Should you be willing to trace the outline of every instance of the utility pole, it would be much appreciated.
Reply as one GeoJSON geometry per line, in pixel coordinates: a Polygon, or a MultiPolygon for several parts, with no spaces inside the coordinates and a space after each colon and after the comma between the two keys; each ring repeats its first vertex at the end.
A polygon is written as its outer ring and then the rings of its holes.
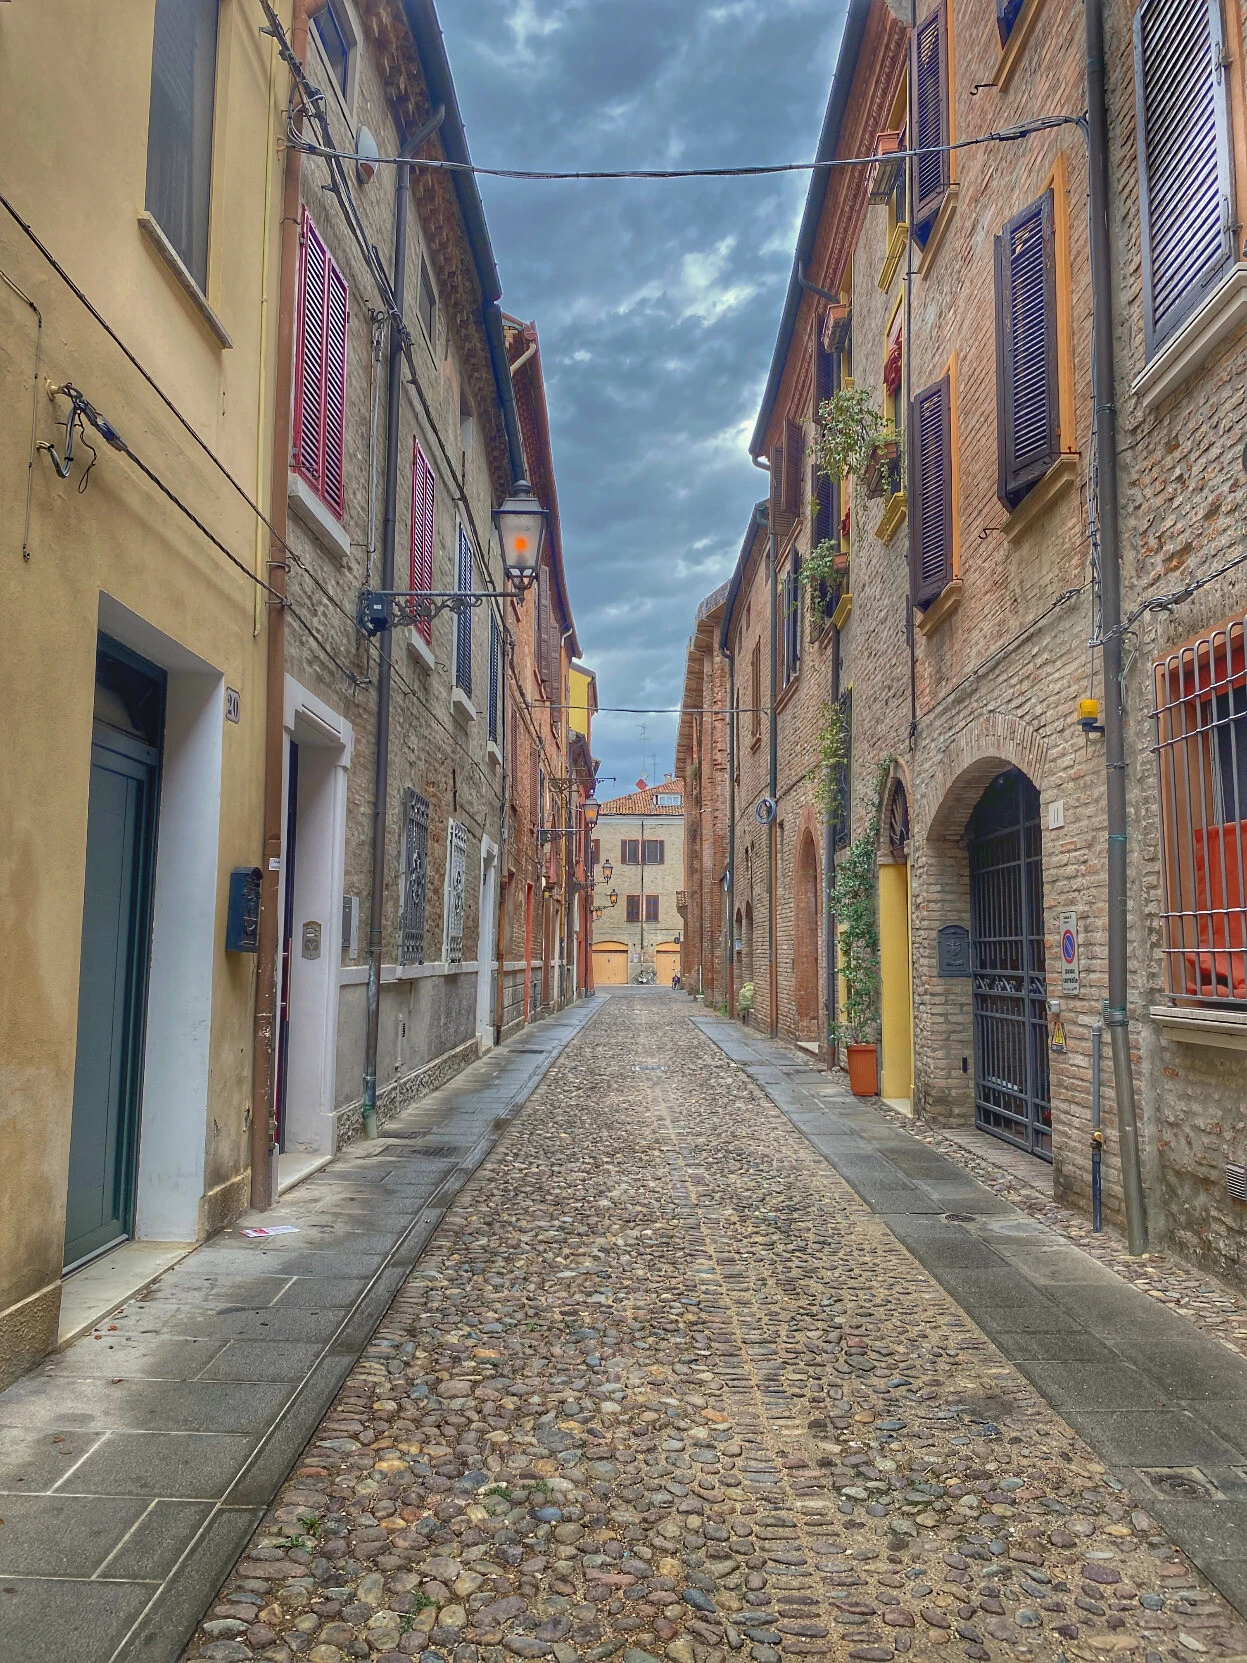
{"type": "Polygon", "coordinates": [[[1147,1233],[1128,1021],[1127,896],[1127,830],[1122,663],[1121,596],[1111,259],[1109,225],[1110,187],[1102,0],[1085,0],[1090,218],[1090,273],[1093,313],[1092,394],[1094,404],[1101,595],[1101,625],[1105,702],[1104,722],[1107,783],[1108,992],[1104,1024],[1109,1028],[1129,1251],[1137,1255],[1147,1251],[1147,1233]]]}

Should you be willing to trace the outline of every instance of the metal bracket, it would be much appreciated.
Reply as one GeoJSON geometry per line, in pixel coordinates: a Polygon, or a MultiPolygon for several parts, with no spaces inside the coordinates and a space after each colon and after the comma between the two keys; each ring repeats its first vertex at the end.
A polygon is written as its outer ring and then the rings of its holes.
{"type": "Polygon", "coordinates": [[[361,632],[370,637],[402,625],[412,626],[434,618],[443,612],[450,612],[457,616],[479,607],[487,600],[520,600],[532,584],[522,583],[512,590],[494,591],[387,591],[367,589],[360,590],[356,621],[361,632]]]}

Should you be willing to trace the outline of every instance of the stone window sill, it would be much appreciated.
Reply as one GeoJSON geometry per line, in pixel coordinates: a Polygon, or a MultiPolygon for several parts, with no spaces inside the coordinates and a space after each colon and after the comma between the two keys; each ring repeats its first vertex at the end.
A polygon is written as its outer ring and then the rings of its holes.
{"type": "Polygon", "coordinates": [[[1011,543],[1022,537],[1077,478],[1080,458],[1077,453],[1063,453],[1027,494],[1013,511],[1007,515],[1002,528],[1007,540],[1011,543]]]}
{"type": "Polygon", "coordinates": [[[954,180],[948,187],[941,207],[915,267],[916,274],[922,278],[929,274],[955,212],[960,187],[954,180]]]}
{"type": "Polygon", "coordinates": [[[502,753],[500,747],[493,739],[487,740],[486,752],[488,760],[498,767],[502,767],[502,753]]]}
{"type": "Polygon", "coordinates": [[[1184,1043],[1247,1051],[1247,1012],[1208,1008],[1152,1006],[1148,1014],[1166,1037],[1184,1043]]]}
{"type": "Polygon", "coordinates": [[[1038,17],[1043,8],[1044,0],[1030,0],[1016,20],[1007,42],[1001,50],[993,75],[991,84],[997,92],[1003,91],[1011,78],[1038,17]]]}
{"type": "Polygon", "coordinates": [[[907,498],[904,490],[899,490],[891,495],[876,529],[876,536],[879,541],[888,544],[907,517],[907,498]]]}
{"type": "Polygon", "coordinates": [[[349,559],[351,550],[350,539],[344,527],[300,475],[290,471],[288,475],[288,504],[290,509],[310,533],[333,558],[344,565],[349,559]]]}
{"type": "Polygon", "coordinates": [[[456,685],[452,688],[451,699],[452,713],[460,720],[469,724],[477,721],[477,711],[469,695],[460,686],[456,685]]]}
{"type": "Polygon", "coordinates": [[[1131,387],[1146,412],[1178,388],[1205,363],[1219,344],[1233,331],[1247,321],[1247,262],[1232,267],[1217,287],[1182,326],[1162,345],[1131,387]]]}
{"type": "Polygon", "coordinates": [[[408,632],[408,646],[411,653],[424,668],[430,672],[435,669],[436,661],[432,647],[413,626],[408,632]]]}
{"type": "Polygon", "coordinates": [[[831,618],[832,625],[838,631],[842,631],[852,612],[853,601],[851,592],[846,591],[841,597],[831,618]]]}
{"type": "Polygon", "coordinates": [[[232,339],[216,311],[154,217],[144,209],[138,216],[138,222],[149,243],[168,267],[186,296],[221,347],[229,350],[233,345],[232,339]]]}
{"type": "Polygon", "coordinates": [[[795,695],[800,683],[800,670],[799,668],[787,684],[780,692],[776,702],[776,712],[782,711],[795,695]]]}
{"type": "Polygon", "coordinates": [[[909,226],[903,222],[898,222],[890,239],[878,280],[878,287],[885,292],[889,290],[900,266],[909,234],[909,226]]]}
{"type": "Polygon", "coordinates": [[[939,596],[917,619],[917,628],[924,637],[934,632],[961,604],[963,589],[962,581],[955,578],[948,583],[939,596]]]}
{"type": "Polygon", "coordinates": [[[755,751],[761,746],[762,740],[762,734],[759,732],[752,736],[749,747],[751,751],[755,751]]]}

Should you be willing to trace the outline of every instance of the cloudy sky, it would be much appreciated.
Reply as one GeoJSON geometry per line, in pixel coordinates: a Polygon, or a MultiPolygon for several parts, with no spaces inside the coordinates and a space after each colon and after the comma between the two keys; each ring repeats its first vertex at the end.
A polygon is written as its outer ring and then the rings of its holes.
{"type": "MultiPolygon", "coordinates": [[[[679,706],[686,646],[697,602],[731,573],[752,503],[765,493],[765,477],[751,466],[746,449],[770,361],[808,175],[764,179],[540,184],[481,180],[507,311],[538,323],[547,382],[569,584],[584,659],[597,670],[603,706],[679,706]]],[[[439,10],[473,159],[480,165],[543,168],[713,166],[806,159],[814,153],[843,20],[837,0],[443,0],[439,10]]],[[[607,797],[672,766],[675,718],[603,714],[593,730],[607,797]]]]}

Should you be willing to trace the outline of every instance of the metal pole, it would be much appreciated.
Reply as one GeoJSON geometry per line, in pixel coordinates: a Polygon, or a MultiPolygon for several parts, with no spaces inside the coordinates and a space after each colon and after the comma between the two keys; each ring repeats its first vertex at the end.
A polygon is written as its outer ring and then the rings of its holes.
{"type": "Polygon", "coordinates": [[[1091,1027],[1091,1057],[1092,1193],[1093,1232],[1099,1233],[1102,1229],[1102,1166],[1103,1136],[1101,1128],[1101,1049],[1103,1028],[1101,1022],[1094,1022],[1091,1027]]]}
{"type": "MultiPolygon", "coordinates": [[[[392,677],[392,629],[388,623],[378,636],[378,691],[374,786],[372,859],[367,998],[367,1032],[363,1112],[363,1137],[377,1137],[377,1073],[385,884],[387,811],[392,677]]],[[[396,204],[393,287],[396,316],[391,316],[387,398],[387,424],[382,543],[382,589],[394,590],[399,423],[401,390],[402,342],[399,324],[404,300],[410,173],[410,165],[404,160],[396,168],[396,204]]]]}
{"type": "Polygon", "coordinates": [[[1102,0],[1085,0],[1090,218],[1090,273],[1093,314],[1092,390],[1095,418],[1107,781],[1108,989],[1105,1022],[1110,1034],[1120,1156],[1129,1249],[1136,1256],[1147,1250],[1147,1233],[1128,1021],[1127,896],[1127,823],[1122,666],[1121,601],[1111,257],[1109,223],[1110,189],[1102,0]]]}
{"type": "MultiPolygon", "coordinates": [[[[834,1066],[838,1052],[836,1040],[837,994],[837,931],[834,905],[835,843],[836,836],[834,780],[829,780],[826,814],[824,824],[824,955],[826,971],[826,987],[825,1002],[827,1021],[826,1029],[829,1065],[834,1066]]],[[[830,699],[833,708],[837,707],[841,694],[841,643],[839,630],[832,624],[830,699]]]]}
{"type": "Polygon", "coordinates": [[[736,697],[734,653],[723,648],[729,667],[729,746],[727,907],[728,921],[726,974],[727,1014],[730,1019],[735,1013],[735,993],[734,978],[736,942],[734,897],[736,814],[735,774],[736,770],[736,697]]]}

